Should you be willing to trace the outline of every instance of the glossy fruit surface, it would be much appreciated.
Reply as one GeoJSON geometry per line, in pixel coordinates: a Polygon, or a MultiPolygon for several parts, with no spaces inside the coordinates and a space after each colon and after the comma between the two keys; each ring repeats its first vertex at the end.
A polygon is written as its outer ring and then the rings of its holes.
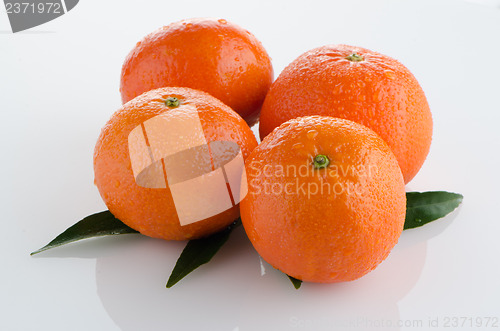
{"type": "Polygon", "coordinates": [[[397,242],[404,225],[406,207],[405,184],[395,156],[385,142],[371,130],[352,121],[324,116],[307,116],[288,121],[272,132],[251,154],[246,162],[248,181],[248,194],[240,205],[241,217],[246,233],[257,251],[272,266],[297,279],[313,282],[339,282],[357,279],[372,270],[384,260],[397,242]]]}

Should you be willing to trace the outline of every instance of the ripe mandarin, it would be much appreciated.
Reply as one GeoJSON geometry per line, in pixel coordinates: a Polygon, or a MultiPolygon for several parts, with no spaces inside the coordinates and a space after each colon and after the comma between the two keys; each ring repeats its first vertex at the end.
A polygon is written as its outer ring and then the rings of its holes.
{"type": "Polygon", "coordinates": [[[246,233],[257,251],[272,266],[293,277],[304,281],[329,283],[355,280],[372,270],[386,258],[398,240],[404,225],[406,207],[405,184],[395,156],[385,142],[371,130],[352,121],[324,116],[308,116],[290,120],[277,128],[251,153],[246,162],[248,193],[240,205],[241,217],[246,233]]]}
{"type": "MultiPolygon", "coordinates": [[[[94,158],[95,183],[105,203],[113,215],[132,228],[147,236],[171,240],[193,239],[209,235],[225,228],[239,216],[238,204],[222,212],[199,221],[185,225],[181,225],[169,184],[162,188],[152,188],[157,180],[166,180],[170,175],[166,169],[162,158],[163,170],[158,178],[150,176],[150,182],[139,184],[139,175],[135,179],[129,137],[133,129],[147,130],[142,123],[166,114],[171,122],[181,123],[187,119],[199,118],[198,122],[201,126],[201,136],[195,136],[191,129],[181,131],[176,139],[159,141],[160,144],[167,143],[176,148],[188,144],[195,145],[205,138],[207,145],[213,142],[231,142],[238,145],[244,160],[257,145],[256,138],[244,120],[236,113],[220,101],[204,92],[186,88],[169,87],[149,91],[123,105],[111,118],[103,128],[96,144],[94,158]]],[[[201,161],[197,158],[183,158],[177,165],[177,170],[188,167],[201,161]]],[[[189,186],[183,193],[183,197],[189,200],[190,196],[197,196],[201,187],[189,186]]],[[[150,153],[155,154],[158,150],[148,141],[150,153]]],[[[193,198],[192,209],[200,208],[193,198]]],[[[160,130],[158,134],[172,133],[160,130]]]]}

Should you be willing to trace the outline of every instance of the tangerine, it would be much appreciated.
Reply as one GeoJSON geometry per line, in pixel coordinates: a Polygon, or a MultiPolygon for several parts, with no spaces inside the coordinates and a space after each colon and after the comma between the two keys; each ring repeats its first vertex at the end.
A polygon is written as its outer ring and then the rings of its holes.
{"type": "MultiPolygon", "coordinates": [[[[222,173],[214,171],[220,166],[214,164],[214,149],[218,148],[220,154],[232,152],[228,150],[236,145],[241,151],[241,156],[244,160],[257,145],[257,141],[251,130],[243,119],[229,107],[207,93],[187,88],[168,87],[149,91],[124,104],[111,118],[102,129],[95,148],[94,157],[95,183],[105,203],[113,215],[132,228],[147,236],[171,240],[180,240],[200,238],[221,230],[233,222],[239,215],[239,205],[234,198],[229,202],[231,207],[211,216],[193,221],[193,215],[181,215],[191,218],[190,223],[181,224],[180,208],[188,207],[187,213],[198,211],[204,212],[204,206],[210,209],[210,202],[200,205],[194,197],[199,197],[202,189],[210,188],[213,179],[222,178],[222,173]],[[174,183],[182,191],[181,200],[174,200],[174,183]],[[165,150],[175,151],[178,157],[168,159],[165,150]],[[227,144],[214,147],[213,142],[230,142],[229,149],[227,144]],[[206,164],[212,171],[210,176],[200,176],[207,171],[206,164]],[[186,151],[194,152],[187,157],[186,151]],[[194,178],[198,178],[196,182],[189,182],[194,178]]],[[[222,179],[224,187],[228,184],[222,179]]]]}
{"type": "Polygon", "coordinates": [[[248,237],[262,258],[276,268],[293,277],[304,281],[329,283],[355,280],[372,270],[384,260],[397,242],[404,226],[406,207],[405,184],[396,158],[386,143],[373,131],[353,121],[325,116],[306,116],[285,122],[266,137],[260,145],[254,149],[246,161],[248,193],[240,205],[241,219],[248,237]]]}

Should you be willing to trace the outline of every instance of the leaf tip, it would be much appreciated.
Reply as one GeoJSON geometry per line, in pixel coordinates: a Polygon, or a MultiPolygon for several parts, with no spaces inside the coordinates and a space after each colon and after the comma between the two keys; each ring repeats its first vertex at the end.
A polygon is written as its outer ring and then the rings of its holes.
{"type": "Polygon", "coordinates": [[[172,277],[170,277],[167,282],[166,287],[166,288],[170,288],[174,286],[179,280],[172,279],[172,277]]]}
{"type": "Polygon", "coordinates": [[[295,288],[296,289],[298,290],[301,286],[302,284],[302,280],[297,279],[291,276],[287,275],[290,280],[295,288]]]}
{"type": "Polygon", "coordinates": [[[43,247],[30,253],[30,256],[32,256],[42,252],[48,249],[46,246],[43,247]]]}

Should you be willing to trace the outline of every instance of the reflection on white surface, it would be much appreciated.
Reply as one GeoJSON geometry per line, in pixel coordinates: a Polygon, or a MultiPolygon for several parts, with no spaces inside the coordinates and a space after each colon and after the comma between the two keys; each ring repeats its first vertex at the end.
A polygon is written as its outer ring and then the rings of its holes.
{"type": "Polygon", "coordinates": [[[396,247],[388,260],[381,265],[376,272],[354,282],[342,284],[304,284],[300,290],[296,291],[285,275],[265,263],[267,272],[262,274],[259,258],[240,227],[233,234],[228,243],[209,264],[201,267],[170,289],[164,287],[170,271],[180,252],[180,243],[166,243],[158,241],[143,241],[125,248],[112,256],[97,258],[96,275],[98,294],[108,314],[122,330],[134,330],[141,329],[156,330],[168,324],[176,325],[176,330],[232,330],[239,325],[244,325],[246,330],[268,329],[273,330],[285,330],[301,328],[320,330],[331,330],[334,325],[345,326],[344,330],[359,330],[381,321],[396,321],[400,320],[397,302],[415,285],[424,264],[426,255],[426,241],[396,247]],[[413,262],[406,267],[400,268],[409,260],[413,262]]]}
{"type": "Polygon", "coordinates": [[[97,257],[96,278],[98,294],[105,309],[116,324],[123,330],[157,330],[168,325],[176,325],[176,330],[233,330],[244,324],[244,330],[291,330],[298,329],[331,330],[335,326],[347,330],[379,329],[380,324],[392,324],[391,330],[399,330],[398,323],[418,325],[427,321],[401,319],[397,303],[410,292],[418,280],[425,263],[427,251],[427,241],[443,232],[460,212],[459,210],[428,227],[421,236],[414,230],[406,231],[391,254],[375,271],[355,282],[336,284],[322,284],[304,283],[300,290],[295,290],[286,276],[261,260],[249,242],[242,227],[235,230],[228,242],[210,263],[201,267],[170,289],[163,287],[184,245],[184,242],[165,242],[158,240],[139,240],[133,245],[123,246],[111,256],[97,257]]]}
{"type": "Polygon", "coordinates": [[[259,256],[260,268],[261,266],[260,270],[261,268],[261,276],[264,276],[266,272],[266,271],[263,259],[259,256]]]}

